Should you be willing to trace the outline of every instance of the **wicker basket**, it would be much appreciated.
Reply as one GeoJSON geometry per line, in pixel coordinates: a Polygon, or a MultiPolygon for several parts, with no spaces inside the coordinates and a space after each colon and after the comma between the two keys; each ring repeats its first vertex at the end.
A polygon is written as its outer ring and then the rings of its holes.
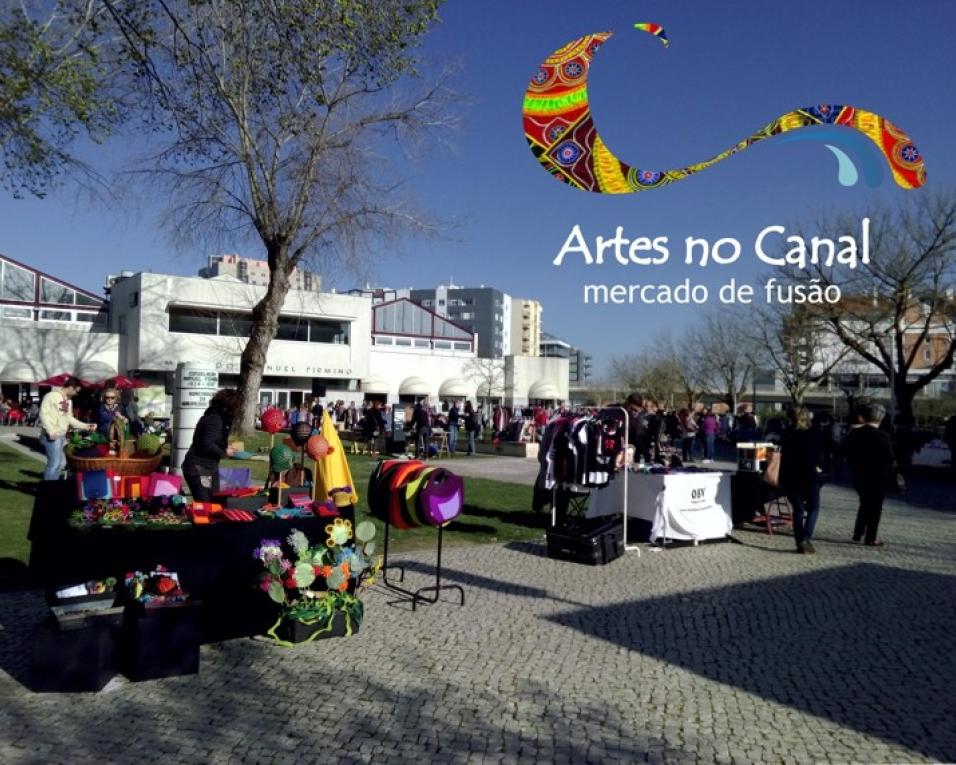
{"type": "Polygon", "coordinates": [[[108,437],[111,445],[116,442],[116,455],[102,458],[77,457],[72,454],[72,446],[64,450],[69,469],[73,472],[81,472],[101,470],[110,470],[116,475],[125,476],[147,475],[155,471],[162,461],[163,456],[162,449],[155,455],[148,457],[134,457],[130,455],[134,446],[126,441],[124,428],[115,419],[110,428],[108,437]]]}

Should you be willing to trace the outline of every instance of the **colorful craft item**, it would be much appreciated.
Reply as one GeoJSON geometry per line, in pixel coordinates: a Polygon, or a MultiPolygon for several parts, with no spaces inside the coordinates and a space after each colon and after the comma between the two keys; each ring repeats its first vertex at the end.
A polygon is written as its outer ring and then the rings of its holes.
{"type": "Polygon", "coordinates": [[[313,504],[313,513],[320,518],[329,518],[340,517],[341,513],[337,507],[330,501],[325,501],[327,502],[313,504]]]}
{"type": "Polygon", "coordinates": [[[220,490],[244,489],[250,486],[252,478],[252,472],[251,468],[245,467],[220,467],[218,470],[220,490]]]}
{"type": "Polygon", "coordinates": [[[464,484],[462,478],[442,468],[438,468],[429,474],[424,481],[420,492],[418,501],[422,514],[429,524],[438,526],[449,522],[460,515],[464,504],[464,484]]]}
{"type": "Polygon", "coordinates": [[[332,492],[338,489],[342,492],[335,495],[336,504],[340,507],[358,504],[359,498],[355,491],[351,472],[347,458],[333,420],[327,409],[323,411],[321,433],[329,445],[329,452],[326,457],[317,462],[314,480],[316,487],[314,497],[320,501],[333,496],[332,492]],[[348,486],[348,493],[344,491],[348,486]]]}
{"type": "Polygon", "coordinates": [[[274,473],[280,473],[290,469],[292,467],[294,456],[292,450],[284,444],[278,444],[270,449],[270,471],[274,473]]]}
{"type": "MultiPolygon", "coordinates": [[[[596,127],[589,104],[588,81],[589,70],[596,52],[614,33],[602,32],[583,36],[558,49],[539,66],[525,93],[523,108],[524,134],[536,159],[555,178],[575,188],[598,193],[621,194],[651,189],[682,180],[762,141],[786,133],[819,126],[850,127],[874,143],[885,159],[896,183],[904,189],[920,188],[925,182],[926,171],[922,155],[906,133],[887,119],[876,113],[844,104],[818,104],[787,112],[727,149],[706,160],[675,169],[653,170],[630,165],[617,158],[606,145],[596,127]]],[[[636,28],[655,36],[666,46],[668,42],[662,26],[650,23],[640,23],[636,28]]],[[[842,140],[831,131],[824,136],[832,144],[842,140]]]]}
{"type": "Polygon", "coordinates": [[[329,452],[329,442],[321,435],[316,435],[310,437],[306,443],[306,453],[315,461],[325,458],[329,452]]]}
{"type": "Polygon", "coordinates": [[[156,455],[162,448],[163,442],[157,435],[150,433],[143,433],[136,439],[135,446],[135,452],[134,456],[148,457],[156,455]]]}
{"type": "Polygon", "coordinates": [[[262,412],[260,419],[262,428],[266,433],[274,434],[282,430],[285,424],[285,416],[282,411],[276,408],[268,408],[262,412]]]}
{"type": "Polygon", "coordinates": [[[297,447],[301,447],[305,445],[311,436],[312,432],[312,427],[310,423],[306,422],[299,422],[292,428],[291,437],[294,443],[297,447]]]}
{"type": "Polygon", "coordinates": [[[114,476],[113,471],[105,470],[95,470],[93,471],[81,471],[76,473],[77,496],[79,501],[85,502],[89,500],[108,499],[113,498],[113,490],[114,476]]]}
{"type": "Polygon", "coordinates": [[[154,605],[161,605],[165,603],[183,601],[188,598],[188,594],[182,590],[177,573],[168,571],[165,567],[158,565],[148,574],[138,571],[127,573],[125,579],[126,592],[131,600],[139,602],[148,607],[154,605]]]}
{"type": "Polygon", "coordinates": [[[287,498],[288,504],[293,507],[306,507],[312,503],[312,498],[308,492],[298,491],[290,491],[287,498]]]}
{"type": "Polygon", "coordinates": [[[146,496],[151,498],[160,497],[171,497],[180,494],[182,485],[182,477],[177,475],[162,473],[152,473],[149,479],[149,483],[146,496]]]}
{"type": "Polygon", "coordinates": [[[255,520],[255,516],[249,511],[238,509],[224,509],[221,514],[226,519],[233,522],[250,522],[255,520]]]}
{"type": "Polygon", "coordinates": [[[148,493],[150,480],[150,476],[123,476],[121,484],[120,497],[130,499],[136,499],[146,497],[148,493]]]}
{"type": "Polygon", "coordinates": [[[314,513],[309,506],[301,506],[299,507],[293,507],[281,508],[275,511],[274,516],[279,519],[292,519],[309,517],[313,517],[314,513]]]}

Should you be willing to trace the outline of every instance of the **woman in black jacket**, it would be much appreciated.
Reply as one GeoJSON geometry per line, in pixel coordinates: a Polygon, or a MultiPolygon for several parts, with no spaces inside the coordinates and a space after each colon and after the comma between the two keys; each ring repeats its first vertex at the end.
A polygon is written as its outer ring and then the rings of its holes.
{"type": "Polygon", "coordinates": [[[800,406],[789,413],[790,426],[784,433],[781,440],[780,485],[792,507],[794,536],[798,552],[809,554],[816,552],[811,541],[819,512],[821,479],[820,462],[820,445],[818,432],[812,429],[810,413],[800,406]]]}
{"type": "Polygon", "coordinates": [[[236,389],[222,389],[215,394],[208,407],[196,425],[191,446],[187,452],[182,464],[182,472],[195,502],[209,502],[219,489],[219,463],[222,458],[233,456],[234,450],[228,443],[231,426],[242,398],[236,389]]]}

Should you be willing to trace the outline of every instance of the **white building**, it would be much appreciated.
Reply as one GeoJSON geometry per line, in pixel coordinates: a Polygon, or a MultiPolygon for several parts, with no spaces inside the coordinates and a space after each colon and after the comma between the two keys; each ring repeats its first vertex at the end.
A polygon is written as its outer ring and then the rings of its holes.
{"type": "MultiPolygon", "coordinates": [[[[265,287],[242,283],[230,278],[207,279],[147,273],[139,273],[116,280],[111,288],[110,329],[119,336],[119,367],[128,372],[158,383],[181,362],[192,361],[212,363],[219,371],[221,385],[237,384],[240,360],[252,322],[251,310],[265,294],[265,287]]],[[[369,375],[371,305],[369,299],[344,295],[290,290],[280,317],[277,337],[270,343],[260,395],[261,402],[287,407],[297,404],[323,386],[329,398],[356,398],[360,380],[369,375]]]]}
{"type": "Polygon", "coordinates": [[[0,256],[0,381],[3,396],[16,401],[38,392],[35,382],[62,373],[77,373],[88,379],[100,380],[117,374],[119,338],[108,329],[107,304],[101,297],[4,256],[0,256]]]}
{"type": "MultiPolygon", "coordinates": [[[[173,373],[179,362],[204,362],[217,367],[221,386],[237,385],[241,357],[252,321],[251,311],[264,295],[265,288],[228,277],[206,278],[129,272],[111,279],[109,302],[16,263],[0,260],[0,295],[9,295],[0,312],[0,383],[29,385],[53,374],[67,371],[93,380],[124,373],[172,391],[173,373]],[[40,298],[52,296],[54,284],[71,303],[48,304],[40,298]]],[[[436,405],[443,400],[488,398],[518,407],[536,401],[565,401],[568,395],[567,360],[559,370],[554,360],[520,356],[481,360],[477,354],[477,336],[470,330],[406,299],[375,304],[371,297],[291,290],[282,309],[277,336],[269,346],[259,400],[264,403],[288,408],[313,395],[345,402],[376,398],[393,404],[423,398],[436,405]]]]}

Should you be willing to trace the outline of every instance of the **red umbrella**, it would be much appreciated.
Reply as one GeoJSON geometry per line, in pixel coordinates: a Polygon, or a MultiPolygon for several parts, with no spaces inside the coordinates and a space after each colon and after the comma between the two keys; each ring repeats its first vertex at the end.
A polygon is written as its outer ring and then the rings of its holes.
{"type": "MultiPolygon", "coordinates": [[[[76,377],[68,373],[62,373],[38,382],[37,385],[42,386],[58,387],[62,386],[69,377],[76,377]]],[[[81,386],[86,387],[90,387],[92,384],[84,380],[80,380],[81,386]]]]}
{"type": "Polygon", "coordinates": [[[92,384],[93,388],[104,388],[108,382],[114,387],[120,390],[136,389],[149,387],[148,383],[142,380],[134,379],[122,375],[118,375],[92,384]]]}

